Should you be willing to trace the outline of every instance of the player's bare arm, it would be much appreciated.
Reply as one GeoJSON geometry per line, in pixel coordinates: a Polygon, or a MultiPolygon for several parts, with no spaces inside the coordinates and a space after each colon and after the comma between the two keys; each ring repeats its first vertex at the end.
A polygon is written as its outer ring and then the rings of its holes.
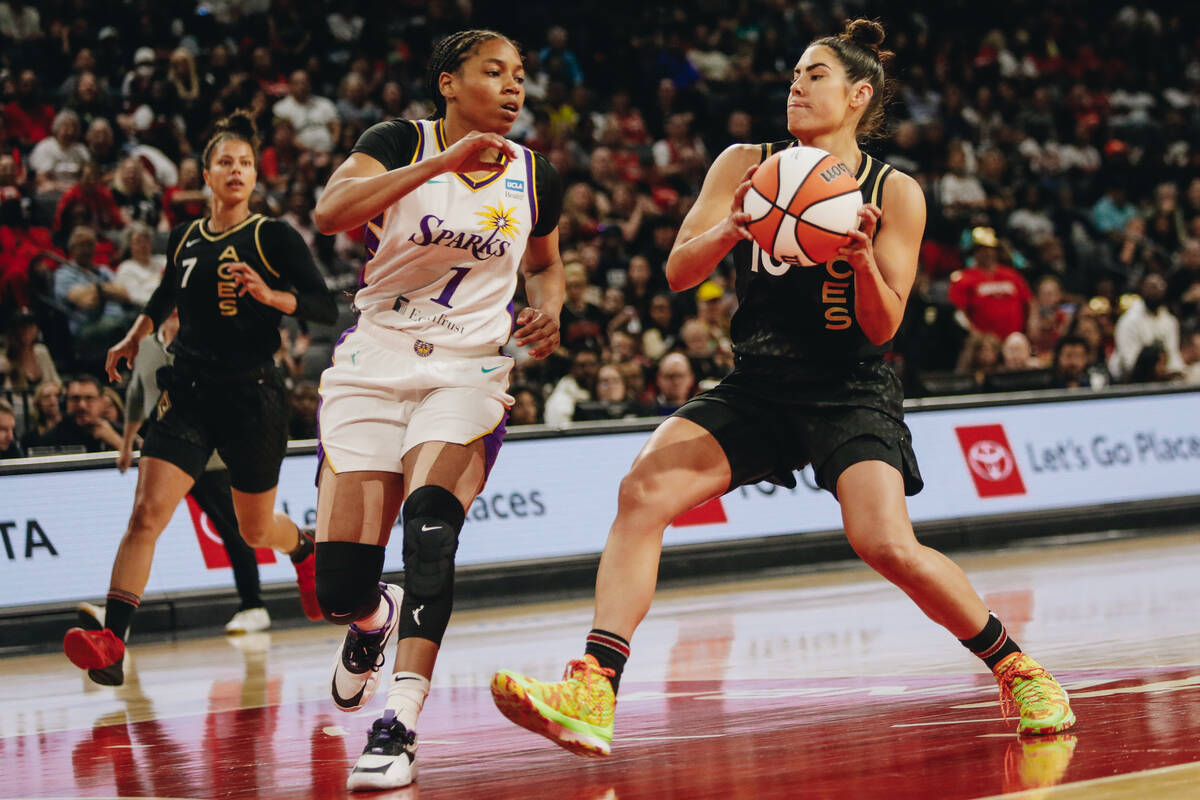
{"type": "Polygon", "coordinates": [[[437,156],[389,171],[375,158],[360,152],[351,154],[332,175],[314,210],[314,221],[322,234],[329,235],[357,228],[433,177],[446,172],[495,172],[503,168],[497,157],[502,152],[510,158],[516,157],[515,147],[503,137],[493,133],[471,132],[437,156]]]}
{"type": "Polygon", "coordinates": [[[556,227],[549,235],[529,238],[522,267],[525,278],[526,294],[530,305],[519,314],[516,321],[519,328],[513,333],[519,346],[529,345],[531,355],[536,358],[545,358],[557,348],[560,339],[559,320],[565,289],[564,269],[558,245],[559,233],[556,227]]]}
{"type": "Polygon", "coordinates": [[[895,172],[884,185],[882,202],[887,211],[885,220],[883,210],[868,203],[859,212],[860,228],[850,232],[851,241],[839,250],[840,256],[849,262],[855,273],[855,315],[862,329],[872,343],[880,344],[893,338],[902,320],[906,303],[915,278],[926,215],[924,196],[917,182],[903,173],[895,172]]]}
{"type": "Polygon", "coordinates": [[[741,211],[741,201],[749,187],[749,180],[759,161],[760,149],[755,145],[734,144],[721,153],[706,176],[698,198],[683,221],[666,265],[667,281],[674,292],[697,286],[710,274],[720,260],[740,241],[751,238],[746,226],[750,216],[741,211]]]}

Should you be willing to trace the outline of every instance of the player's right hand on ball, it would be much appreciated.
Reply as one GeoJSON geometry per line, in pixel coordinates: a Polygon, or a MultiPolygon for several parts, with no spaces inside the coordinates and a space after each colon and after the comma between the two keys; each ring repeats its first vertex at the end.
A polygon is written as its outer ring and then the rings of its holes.
{"type": "Polygon", "coordinates": [[[500,172],[506,167],[489,154],[485,161],[485,151],[496,150],[510,158],[515,158],[517,154],[515,146],[499,134],[472,131],[441,154],[446,172],[466,173],[487,171],[492,172],[500,172]]]}
{"type": "Polygon", "coordinates": [[[751,215],[743,210],[743,204],[745,196],[751,186],[751,180],[759,164],[754,164],[745,172],[734,193],[729,216],[725,219],[725,224],[744,239],[751,240],[752,236],[747,227],[751,215]]]}
{"type": "Polygon", "coordinates": [[[108,378],[114,383],[119,382],[121,377],[118,370],[122,358],[131,369],[139,349],[139,343],[137,339],[132,339],[127,336],[109,349],[106,356],[105,368],[108,378]]]}

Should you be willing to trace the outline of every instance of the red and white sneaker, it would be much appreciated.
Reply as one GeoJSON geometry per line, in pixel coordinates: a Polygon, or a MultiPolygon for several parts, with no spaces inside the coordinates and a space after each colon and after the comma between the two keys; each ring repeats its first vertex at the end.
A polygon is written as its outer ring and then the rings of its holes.
{"type": "Polygon", "coordinates": [[[110,630],[106,628],[96,631],[91,631],[76,627],[68,630],[63,641],[64,651],[71,662],[78,667],[88,671],[89,678],[100,685],[118,686],[124,682],[123,662],[125,654],[125,643],[110,630]]]}

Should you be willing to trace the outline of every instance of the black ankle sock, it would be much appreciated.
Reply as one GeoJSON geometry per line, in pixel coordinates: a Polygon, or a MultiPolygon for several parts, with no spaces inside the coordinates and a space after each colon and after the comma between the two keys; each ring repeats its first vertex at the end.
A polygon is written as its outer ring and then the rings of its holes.
{"type": "Polygon", "coordinates": [[[105,615],[105,628],[110,630],[124,642],[127,637],[130,624],[133,615],[140,603],[140,598],[130,593],[118,590],[110,590],[106,600],[105,615]]]}
{"type": "Polygon", "coordinates": [[[630,650],[628,641],[616,634],[599,629],[592,629],[586,639],[585,653],[594,656],[601,667],[612,669],[615,673],[610,679],[614,693],[617,692],[623,668],[629,656],[630,650]]]}
{"type": "Polygon", "coordinates": [[[1003,624],[993,615],[989,615],[989,620],[980,633],[969,639],[959,641],[982,660],[990,669],[994,669],[997,664],[1007,656],[1013,653],[1021,652],[1019,645],[1009,637],[1003,624]]]}
{"type": "Polygon", "coordinates": [[[297,526],[298,538],[298,542],[296,546],[289,554],[289,558],[293,564],[298,564],[304,561],[314,550],[315,545],[313,537],[310,532],[297,526]]]}

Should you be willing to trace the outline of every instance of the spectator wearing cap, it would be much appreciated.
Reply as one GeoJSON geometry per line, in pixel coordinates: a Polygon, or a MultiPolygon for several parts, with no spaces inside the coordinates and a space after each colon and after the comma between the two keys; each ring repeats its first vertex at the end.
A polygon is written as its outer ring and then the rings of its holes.
{"type": "Polygon", "coordinates": [[[716,275],[711,279],[705,281],[696,289],[697,318],[706,325],[718,352],[732,352],[730,333],[731,320],[734,306],[733,297],[725,291],[722,276],[716,275]]]}
{"type": "Polygon", "coordinates": [[[27,162],[36,175],[38,193],[52,195],[55,205],[59,196],[78,181],[83,166],[90,158],[87,148],[80,140],[81,126],[79,117],[74,111],[64,110],[55,115],[52,125],[52,136],[42,139],[33,149],[27,162]]]}
{"type": "Polygon", "coordinates": [[[1119,380],[1128,380],[1143,350],[1151,345],[1159,345],[1163,351],[1166,372],[1179,373],[1184,367],[1180,353],[1179,322],[1165,306],[1167,284],[1163,277],[1152,272],[1143,277],[1140,283],[1140,296],[1135,298],[1116,323],[1115,338],[1115,348],[1109,362],[1110,372],[1119,380]]]}
{"type": "Polygon", "coordinates": [[[975,264],[951,275],[948,298],[965,317],[970,330],[991,334],[1002,340],[1015,331],[1024,331],[1032,293],[1025,279],[1013,268],[999,262],[999,243],[992,228],[978,227],[970,232],[975,264]]]}
{"type": "Polygon", "coordinates": [[[152,86],[155,78],[157,55],[152,47],[144,46],[134,51],[133,68],[125,74],[121,87],[121,94],[124,114],[130,114],[143,105],[149,105],[152,101],[152,86]]]}
{"type": "Polygon", "coordinates": [[[299,68],[291,74],[288,84],[288,95],[273,105],[272,111],[275,116],[289,120],[295,128],[297,141],[302,146],[318,153],[329,153],[338,137],[340,129],[340,121],[336,105],[327,98],[312,94],[309,73],[299,68]]]}
{"type": "Polygon", "coordinates": [[[16,436],[16,416],[13,406],[6,400],[0,398],[0,460],[24,457],[24,452],[16,436]]]}

